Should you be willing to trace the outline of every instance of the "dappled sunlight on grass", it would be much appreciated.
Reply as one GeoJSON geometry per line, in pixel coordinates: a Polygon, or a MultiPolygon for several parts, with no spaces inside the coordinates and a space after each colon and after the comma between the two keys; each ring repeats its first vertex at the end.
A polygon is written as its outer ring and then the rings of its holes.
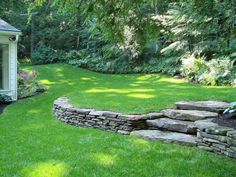
{"type": "Polygon", "coordinates": [[[69,172],[69,166],[62,162],[50,161],[48,162],[41,162],[29,167],[27,167],[24,169],[23,170],[23,177],[63,177],[68,176],[69,172]]]}
{"type": "Polygon", "coordinates": [[[136,93],[136,95],[134,92],[133,94],[129,94],[127,95],[128,97],[137,98],[144,99],[153,98],[157,97],[155,95],[147,94],[146,94],[142,93],[144,94],[140,93],[141,94],[136,93]]]}
{"type": "Polygon", "coordinates": [[[37,114],[41,111],[38,109],[30,109],[26,111],[28,112],[26,113],[33,114],[37,114]]]}
{"type": "Polygon", "coordinates": [[[65,76],[64,73],[64,69],[62,68],[56,68],[56,73],[57,77],[64,77],[65,76]]]}
{"type": "Polygon", "coordinates": [[[94,80],[94,79],[86,77],[82,77],[81,80],[86,81],[90,81],[94,80]]]}
{"type": "Polygon", "coordinates": [[[99,88],[93,88],[95,89],[91,89],[84,91],[87,93],[107,93],[105,92],[110,93],[108,92],[113,93],[120,93],[118,94],[126,93],[141,92],[153,92],[156,90],[152,89],[115,89],[99,88]]]}
{"type": "Polygon", "coordinates": [[[95,158],[95,162],[99,164],[100,165],[114,165],[118,159],[118,157],[114,155],[111,155],[103,153],[95,153],[97,154],[93,154],[94,158],[95,158]]]}
{"type": "Polygon", "coordinates": [[[129,86],[136,87],[140,86],[140,84],[128,84],[129,86]]]}
{"type": "Polygon", "coordinates": [[[130,138],[131,143],[132,143],[137,146],[140,147],[144,148],[148,148],[151,147],[150,142],[147,140],[146,140],[139,138],[135,138],[133,136],[131,140],[130,138]]]}
{"type": "Polygon", "coordinates": [[[154,83],[159,82],[169,82],[170,84],[173,83],[178,83],[176,84],[182,83],[186,83],[186,81],[182,79],[170,78],[162,78],[160,79],[154,83]]]}
{"type": "Polygon", "coordinates": [[[53,85],[57,83],[55,82],[53,82],[46,79],[43,79],[39,81],[41,82],[41,83],[45,85],[53,85]]]}

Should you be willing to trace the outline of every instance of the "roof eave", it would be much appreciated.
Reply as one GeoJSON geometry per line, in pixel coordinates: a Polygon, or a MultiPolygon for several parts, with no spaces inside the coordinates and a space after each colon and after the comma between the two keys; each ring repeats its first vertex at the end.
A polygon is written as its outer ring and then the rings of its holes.
{"type": "Polygon", "coordinates": [[[0,30],[0,35],[22,35],[22,32],[20,31],[12,31],[4,30],[0,30]]]}

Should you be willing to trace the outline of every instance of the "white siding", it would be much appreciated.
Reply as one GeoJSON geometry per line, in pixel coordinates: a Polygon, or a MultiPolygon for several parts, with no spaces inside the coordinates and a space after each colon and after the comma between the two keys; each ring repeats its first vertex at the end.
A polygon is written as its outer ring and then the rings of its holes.
{"type": "Polygon", "coordinates": [[[17,100],[17,42],[13,42],[9,41],[9,37],[11,36],[1,36],[0,34],[0,44],[8,44],[9,46],[9,89],[7,90],[0,90],[0,93],[4,93],[12,97],[13,100],[17,100]]]}

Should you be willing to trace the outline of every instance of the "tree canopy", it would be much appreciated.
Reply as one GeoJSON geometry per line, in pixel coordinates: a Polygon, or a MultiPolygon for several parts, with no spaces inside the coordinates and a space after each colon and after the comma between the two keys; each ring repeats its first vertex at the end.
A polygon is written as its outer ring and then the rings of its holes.
{"type": "Polygon", "coordinates": [[[122,0],[113,1],[107,0],[93,0],[89,1],[81,0],[28,0],[10,1],[2,0],[0,5],[1,9],[0,15],[22,29],[24,34],[21,40],[20,56],[24,57],[34,52],[31,56],[32,61],[39,61],[40,58],[41,63],[56,62],[60,60],[67,61],[72,64],[100,71],[113,72],[165,72],[173,74],[181,74],[192,80],[208,84],[220,84],[224,79],[234,81],[235,76],[236,46],[236,29],[235,25],[236,21],[236,1],[228,0],[210,0],[206,1],[200,0],[128,0],[130,1],[122,0]],[[211,69],[215,65],[220,66],[221,70],[211,69]],[[30,13],[28,16],[18,15],[30,13]],[[70,53],[62,55],[62,52],[70,53]]]}

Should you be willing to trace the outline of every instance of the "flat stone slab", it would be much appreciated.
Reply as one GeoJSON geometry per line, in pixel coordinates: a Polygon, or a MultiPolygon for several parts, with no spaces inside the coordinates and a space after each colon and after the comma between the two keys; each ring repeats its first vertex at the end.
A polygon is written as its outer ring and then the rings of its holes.
{"type": "Polygon", "coordinates": [[[135,131],[131,132],[130,136],[135,136],[150,140],[160,140],[166,142],[172,142],[180,144],[186,144],[184,145],[194,146],[196,145],[197,137],[196,137],[192,135],[188,135],[181,133],[172,132],[168,132],[156,130],[137,130],[139,131],[135,131]]]}
{"type": "Polygon", "coordinates": [[[160,129],[165,129],[170,131],[179,132],[190,134],[196,134],[197,132],[197,128],[193,122],[177,120],[175,120],[168,118],[159,118],[161,119],[149,120],[146,121],[148,126],[153,127],[160,129]]]}
{"type": "Polygon", "coordinates": [[[154,112],[152,113],[148,113],[147,116],[148,119],[156,119],[164,117],[163,116],[163,114],[159,112],[154,112]]]}
{"type": "Polygon", "coordinates": [[[232,128],[220,126],[215,126],[217,127],[210,127],[205,129],[206,133],[215,135],[219,135],[226,136],[227,134],[227,132],[235,130],[232,128]]]}
{"type": "Polygon", "coordinates": [[[225,102],[217,101],[181,101],[176,103],[175,104],[177,108],[178,109],[191,110],[195,110],[208,111],[215,112],[219,113],[222,112],[229,107],[230,107],[230,104],[225,102]]]}
{"type": "Polygon", "coordinates": [[[236,130],[231,131],[227,132],[227,136],[232,138],[236,140],[236,130]]]}
{"type": "Polygon", "coordinates": [[[215,127],[219,126],[218,125],[218,124],[213,122],[214,119],[210,118],[212,119],[207,119],[195,121],[194,123],[197,128],[202,131],[205,131],[206,128],[215,127]]]}
{"type": "Polygon", "coordinates": [[[194,121],[200,120],[208,118],[214,118],[218,117],[218,113],[215,113],[206,111],[190,110],[179,110],[171,109],[167,109],[162,111],[163,115],[170,118],[179,120],[194,121]]]}
{"type": "Polygon", "coordinates": [[[118,118],[124,120],[131,121],[146,120],[147,118],[147,116],[145,115],[119,115],[118,118]]]}
{"type": "Polygon", "coordinates": [[[121,115],[121,113],[114,112],[110,111],[104,111],[102,115],[106,117],[117,118],[117,116],[121,115]]]}

